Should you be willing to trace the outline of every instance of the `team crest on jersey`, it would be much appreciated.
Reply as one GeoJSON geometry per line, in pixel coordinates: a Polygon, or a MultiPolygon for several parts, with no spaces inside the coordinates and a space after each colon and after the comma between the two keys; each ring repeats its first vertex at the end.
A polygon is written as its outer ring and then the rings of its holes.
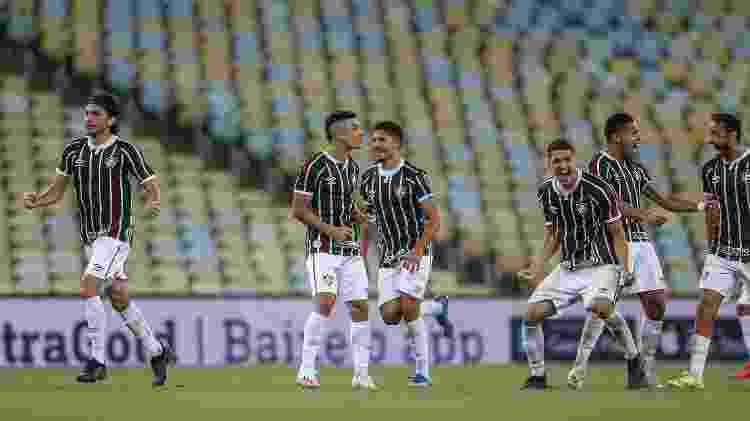
{"type": "Polygon", "coordinates": [[[588,207],[586,203],[578,203],[576,206],[576,208],[577,212],[581,215],[585,215],[587,213],[588,209],[588,207]]]}
{"type": "Polygon", "coordinates": [[[119,162],[118,158],[113,156],[109,158],[104,162],[104,163],[107,168],[110,169],[116,166],[119,162]]]}
{"type": "Polygon", "coordinates": [[[331,273],[324,273],[322,277],[322,281],[329,287],[333,287],[335,282],[335,275],[331,273]]]}
{"type": "Polygon", "coordinates": [[[328,184],[329,186],[333,187],[336,181],[336,178],[332,176],[324,180],[324,182],[328,184]]]}
{"type": "Polygon", "coordinates": [[[405,189],[401,187],[397,187],[394,192],[396,196],[399,200],[403,199],[406,193],[405,194],[405,189]]]}
{"type": "Polygon", "coordinates": [[[720,181],[720,177],[718,175],[714,175],[711,180],[713,184],[718,184],[720,181]]]}
{"type": "Polygon", "coordinates": [[[76,161],[75,159],[74,166],[77,167],[81,167],[86,165],[86,161],[82,159],[77,159],[76,161]]]}
{"type": "Polygon", "coordinates": [[[744,173],[743,178],[745,183],[750,183],[750,171],[748,171],[744,173]]]}
{"type": "Polygon", "coordinates": [[[550,206],[549,209],[551,213],[556,215],[557,214],[559,213],[559,208],[555,206],[550,206]]]}

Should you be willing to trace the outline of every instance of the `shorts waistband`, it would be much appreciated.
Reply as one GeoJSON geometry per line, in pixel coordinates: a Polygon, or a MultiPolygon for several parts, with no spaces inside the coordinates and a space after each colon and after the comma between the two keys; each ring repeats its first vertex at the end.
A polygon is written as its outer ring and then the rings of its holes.
{"type": "Polygon", "coordinates": [[[324,251],[317,249],[310,249],[308,254],[322,253],[339,256],[346,257],[351,257],[360,256],[360,249],[339,248],[335,248],[329,252],[328,250],[324,251]]]}
{"type": "Polygon", "coordinates": [[[598,262],[588,261],[578,262],[573,264],[569,261],[561,261],[560,266],[568,271],[572,272],[577,270],[594,268],[603,266],[607,266],[609,264],[598,262]]]}
{"type": "Polygon", "coordinates": [[[738,260],[745,261],[750,260],[750,248],[733,247],[725,246],[718,246],[715,250],[715,254],[720,257],[725,258],[731,260],[738,260]]]}

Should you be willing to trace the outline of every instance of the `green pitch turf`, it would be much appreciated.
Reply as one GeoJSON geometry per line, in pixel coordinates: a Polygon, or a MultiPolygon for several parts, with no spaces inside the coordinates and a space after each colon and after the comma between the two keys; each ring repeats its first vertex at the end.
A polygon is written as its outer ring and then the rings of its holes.
{"type": "MultiPolygon", "coordinates": [[[[729,380],[730,368],[710,368],[706,374],[706,390],[701,392],[659,391],[624,391],[624,368],[610,366],[592,367],[585,391],[571,392],[563,386],[568,365],[551,368],[548,373],[553,389],[542,392],[519,391],[519,387],[527,375],[525,366],[486,366],[455,368],[438,368],[434,370],[435,384],[431,389],[411,389],[406,386],[407,369],[373,367],[373,374],[383,390],[376,392],[355,392],[350,389],[351,370],[324,368],[321,391],[302,391],[293,384],[295,370],[285,367],[186,369],[172,369],[168,387],[156,390],[150,387],[150,373],[145,369],[112,369],[110,380],[106,384],[80,385],[72,381],[78,371],[71,369],[0,369],[0,412],[3,420],[18,421],[31,419],[133,421],[157,420],[200,421],[222,421],[231,419],[258,420],[258,416],[274,415],[273,421],[293,420],[292,416],[311,421],[347,418],[351,420],[376,419],[383,421],[384,410],[427,421],[438,420],[470,421],[487,420],[511,420],[586,419],[639,421],[653,419],[706,420],[721,413],[731,413],[742,416],[750,391],[750,384],[729,380]]],[[[679,369],[664,369],[659,372],[662,378],[678,374],[679,369]]]]}

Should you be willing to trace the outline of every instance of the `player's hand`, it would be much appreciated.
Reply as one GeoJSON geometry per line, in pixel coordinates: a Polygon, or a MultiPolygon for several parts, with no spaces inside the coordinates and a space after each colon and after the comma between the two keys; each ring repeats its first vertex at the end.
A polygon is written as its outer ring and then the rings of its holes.
{"type": "Polygon", "coordinates": [[[36,201],[38,197],[38,193],[34,192],[26,192],[24,193],[23,194],[23,204],[25,208],[30,210],[35,208],[36,206],[36,201]]]}
{"type": "Polygon", "coordinates": [[[668,221],[666,217],[658,212],[657,208],[653,208],[649,209],[644,209],[643,216],[643,222],[652,225],[662,225],[668,221]]]}
{"type": "Polygon", "coordinates": [[[359,225],[364,225],[368,223],[368,218],[366,214],[360,209],[356,206],[353,210],[352,217],[353,222],[359,225]]]}
{"type": "Polygon", "coordinates": [[[149,215],[154,217],[159,215],[160,213],[160,201],[156,200],[151,200],[145,204],[145,208],[146,208],[149,215]]]}
{"type": "Polygon", "coordinates": [[[535,289],[542,280],[544,271],[543,266],[533,262],[530,266],[522,270],[518,273],[521,278],[525,280],[528,284],[530,288],[535,289]]]}
{"type": "Polygon", "coordinates": [[[400,257],[400,266],[402,270],[410,272],[414,272],[419,266],[421,258],[413,249],[407,254],[400,257]]]}
{"type": "Polygon", "coordinates": [[[635,277],[632,272],[627,271],[620,267],[618,269],[619,273],[618,278],[618,284],[623,287],[628,287],[632,286],[635,282],[635,277]]]}
{"type": "Polygon", "coordinates": [[[353,231],[351,227],[343,226],[339,227],[329,226],[325,232],[327,236],[336,241],[343,241],[350,240],[353,235],[353,231]]]}

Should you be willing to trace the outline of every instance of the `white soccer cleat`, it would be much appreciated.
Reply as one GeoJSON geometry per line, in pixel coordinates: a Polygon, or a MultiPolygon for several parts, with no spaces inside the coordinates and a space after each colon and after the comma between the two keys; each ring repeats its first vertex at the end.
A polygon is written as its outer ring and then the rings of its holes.
{"type": "Polygon", "coordinates": [[[375,391],[379,389],[373,380],[370,375],[366,376],[358,375],[353,377],[352,382],[352,387],[355,389],[362,389],[371,391],[375,391]]]}
{"type": "Polygon", "coordinates": [[[574,367],[569,373],[567,379],[567,383],[569,388],[573,390],[582,390],[585,378],[585,374],[583,370],[574,367]]]}
{"type": "Polygon", "coordinates": [[[305,373],[298,375],[296,382],[301,387],[309,389],[315,389],[320,388],[320,379],[318,374],[314,373],[305,373]]]}

